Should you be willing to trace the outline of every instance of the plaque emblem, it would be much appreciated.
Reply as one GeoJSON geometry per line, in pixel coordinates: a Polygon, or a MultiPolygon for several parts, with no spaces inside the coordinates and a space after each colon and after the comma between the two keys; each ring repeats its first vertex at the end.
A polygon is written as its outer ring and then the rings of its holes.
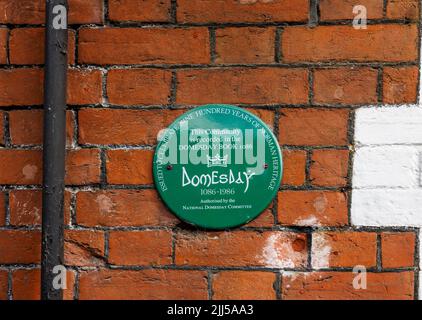
{"type": "Polygon", "coordinates": [[[153,171],[156,186],[163,201],[173,213],[185,222],[208,229],[225,229],[242,225],[254,219],[266,209],[276,195],[280,185],[282,174],[282,156],[277,140],[272,132],[264,122],[253,114],[241,108],[228,105],[205,105],[191,110],[179,117],[166,129],[161,131],[158,138],[159,142],[154,156],[153,171]]]}

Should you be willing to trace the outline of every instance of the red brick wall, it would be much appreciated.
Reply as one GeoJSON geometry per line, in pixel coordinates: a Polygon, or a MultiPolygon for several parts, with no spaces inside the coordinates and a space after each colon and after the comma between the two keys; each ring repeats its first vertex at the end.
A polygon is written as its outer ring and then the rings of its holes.
{"type": "MultiPolygon", "coordinates": [[[[68,116],[67,133],[68,150],[66,184],[66,263],[69,268],[67,299],[123,298],[216,299],[251,299],[386,298],[417,299],[417,258],[414,248],[418,242],[416,229],[353,228],[349,217],[354,108],[359,105],[415,102],[418,73],[419,41],[418,34],[419,1],[379,0],[276,0],[270,1],[220,0],[70,0],[68,116]],[[284,176],[278,198],[259,218],[244,227],[226,232],[204,232],[183,224],[169,213],[159,199],[153,184],[151,164],[157,132],[190,107],[208,103],[227,103],[242,106],[259,115],[278,135],[284,157],[284,176]],[[368,30],[356,30],[351,26],[352,8],[356,4],[367,5],[369,20],[368,30]],[[352,267],[364,264],[369,270],[367,290],[354,291],[352,267]]],[[[42,110],[44,0],[0,0],[0,299],[39,299],[42,110]]]]}

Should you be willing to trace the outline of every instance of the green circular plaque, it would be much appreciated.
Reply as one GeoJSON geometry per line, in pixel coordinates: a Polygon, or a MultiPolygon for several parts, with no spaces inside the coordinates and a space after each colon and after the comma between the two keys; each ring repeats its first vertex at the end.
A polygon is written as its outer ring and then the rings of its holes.
{"type": "Polygon", "coordinates": [[[181,219],[190,224],[211,229],[223,229],[242,225],[254,219],[267,208],[279,189],[282,173],[282,155],[276,138],[264,122],[253,114],[237,107],[226,105],[207,105],[190,110],[181,116],[168,128],[160,132],[158,145],[154,157],[153,170],[155,183],[161,197],[168,207],[181,219]]]}

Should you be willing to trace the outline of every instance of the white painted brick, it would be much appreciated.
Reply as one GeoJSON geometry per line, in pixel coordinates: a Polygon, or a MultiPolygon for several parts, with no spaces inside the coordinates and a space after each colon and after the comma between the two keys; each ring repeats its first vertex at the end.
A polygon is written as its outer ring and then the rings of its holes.
{"type": "Polygon", "coordinates": [[[373,107],[361,108],[356,111],[355,132],[355,142],[362,145],[383,144],[422,144],[422,106],[407,106],[373,107]]]}
{"type": "MultiPolygon", "coordinates": [[[[422,251],[422,228],[419,232],[419,252],[421,255],[422,251]]],[[[419,261],[420,265],[420,269],[422,270],[422,260],[420,257],[419,261]]],[[[419,297],[422,299],[422,296],[419,297]]],[[[422,289],[421,287],[420,289],[422,289]]]]}
{"type": "Polygon", "coordinates": [[[418,299],[421,300],[422,300],[422,289],[421,282],[422,272],[419,272],[419,295],[418,299]]]}
{"type": "Polygon", "coordinates": [[[353,175],[353,186],[356,188],[393,187],[418,187],[420,175],[419,172],[419,154],[422,150],[422,147],[402,146],[368,146],[356,149],[354,158],[353,175]]]}
{"type": "Polygon", "coordinates": [[[351,216],[352,224],[362,226],[422,226],[422,189],[375,189],[371,190],[365,189],[354,189],[352,196],[351,216]]]}

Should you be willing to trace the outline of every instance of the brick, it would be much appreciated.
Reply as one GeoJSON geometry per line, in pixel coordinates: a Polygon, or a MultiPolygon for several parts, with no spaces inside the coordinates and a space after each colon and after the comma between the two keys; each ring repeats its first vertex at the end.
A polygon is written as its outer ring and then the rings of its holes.
{"type": "Polygon", "coordinates": [[[274,111],[264,109],[250,108],[244,108],[248,111],[252,113],[258,117],[272,130],[274,129],[275,115],[274,111]]]}
{"type": "MultiPolygon", "coordinates": [[[[22,270],[17,270],[12,273],[12,292],[14,300],[40,300],[41,285],[41,273],[39,269],[20,269],[22,270]]],[[[63,290],[63,296],[64,300],[73,300],[73,293],[75,278],[75,274],[72,270],[68,270],[66,276],[66,286],[67,288],[63,290]]]]}
{"type": "MultiPolygon", "coordinates": [[[[45,1],[41,0],[0,0],[0,23],[17,24],[41,24],[45,23],[45,1]]],[[[84,0],[69,0],[69,24],[77,24],[100,23],[103,21],[103,4],[102,0],[92,0],[88,1],[84,0]]]]}
{"type": "Polygon", "coordinates": [[[42,194],[41,190],[14,190],[10,192],[9,206],[10,204],[10,224],[14,226],[21,225],[41,225],[42,209],[42,194]]]}
{"type": "Polygon", "coordinates": [[[383,19],[383,0],[344,0],[340,1],[332,0],[320,0],[319,5],[320,17],[321,21],[338,20],[342,19],[346,19],[351,20],[355,18],[356,14],[353,13],[353,8],[358,5],[364,6],[368,10],[366,11],[368,19],[383,19]]]}
{"type": "MultiPolygon", "coordinates": [[[[45,38],[45,28],[17,28],[12,30],[11,29],[9,42],[10,58],[10,63],[20,65],[44,64],[44,58],[45,50],[44,46],[45,38]]],[[[75,31],[69,29],[68,40],[68,61],[71,65],[75,63],[75,31]]]]}
{"type": "Polygon", "coordinates": [[[111,184],[153,184],[152,167],[153,155],[153,151],[149,150],[109,150],[107,153],[107,161],[106,165],[107,175],[107,182],[111,184]]]}
{"type": "Polygon", "coordinates": [[[102,75],[100,70],[78,69],[69,69],[68,76],[67,103],[71,105],[98,104],[102,103],[102,75]]]}
{"type": "Polygon", "coordinates": [[[351,215],[353,224],[361,226],[418,226],[422,224],[422,217],[419,213],[422,205],[422,190],[418,189],[393,189],[382,188],[378,189],[354,189],[352,196],[351,215]]]}
{"type": "Polygon", "coordinates": [[[12,273],[12,291],[14,300],[40,300],[40,293],[41,289],[40,285],[41,281],[41,273],[39,269],[32,269],[28,270],[22,269],[24,270],[17,270],[12,273]]]}
{"type": "Polygon", "coordinates": [[[200,271],[164,270],[147,270],[133,271],[111,270],[102,269],[98,271],[82,272],[80,276],[79,297],[82,300],[96,299],[109,300],[139,300],[143,299],[160,300],[165,299],[184,300],[186,299],[191,300],[195,299],[203,300],[208,298],[207,287],[206,272],[200,271]]]}
{"type": "Polygon", "coordinates": [[[419,20],[419,1],[415,0],[389,0],[387,4],[386,13],[387,18],[392,19],[400,19],[415,20],[419,20]]]}
{"type": "Polygon", "coordinates": [[[170,20],[171,0],[109,0],[109,18],[113,21],[130,21],[153,22],[169,22],[170,20]]]}
{"type": "Polygon", "coordinates": [[[128,145],[155,145],[157,142],[157,135],[159,131],[167,127],[179,116],[185,111],[183,110],[130,110],[108,109],[96,109],[90,108],[79,110],[79,143],[86,144],[113,145],[117,145],[121,144],[128,145]]]}
{"type": "Polygon", "coordinates": [[[148,230],[146,231],[121,231],[111,232],[109,243],[110,248],[108,261],[112,264],[117,265],[168,265],[172,263],[172,236],[171,232],[164,230],[148,230]]]}
{"type": "Polygon", "coordinates": [[[311,146],[324,145],[334,145],[338,146],[347,145],[348,141],[347,134],[349,111],[345,110],[313,109],[281,109],[281,113],[279,121],[279,143],[286,145],[307,145],[311,146]]]}
{"type": "Polygon", "coordinates": [[[420,161],[418,156],[422,150],[413,146],[381,145],[379,146],[368,146],[357,148],[354,155],[353,180],[353,186],[356,188],[418,188],[420,179],[419,170],[420,161]]]}
{"type": "Polygon", "coordinates": [[[305,180],[306,151],[296,150],[283,150],[283,173],[282,184],[285,185],[299,186],[304,184],[305,180]]]}
{"type": "Polygon", "coordinates": [[[65,230],[65,243],[64,250],[65,264],[68,266],[73,266],[94,267],[103,266],[105,262],[105,241],[104,232],[87,230],[65,230]]]}
{"type": "Polygon", "coordinates": [[[347,198],[345,193],[330,191],[281,191],[278,197],[278,219],[282,225],[307,226],[340,226],[348,223],[348,217],[347,198]]]}
{"type": "Polygon", "coordinates": [[[0,230],[0,264],[26,264],[39,263],[41,255],[41,241],[40,232],[36,231],[5,230],[0,230]]]}
{"type": "Polygon", "coordinates": [[[271,203],[268,208],[267,208],[256,218],[250,222],[245,225],[247,227],[270,227],[274,226],[275,221],[274,220],[273,207],[273,203],[271,203]]]}
{"type": "Polygon", "coordinates": [[[312,235],[312,267],[315,269],[319,269],[341,267],[353,267],[357,265],[362,265],[368,268],[376,266],[377,244],[377,237],[376,233],[360,232],[354,232],[317,232],[312,235]]]}
{"type": "Polygon", "coordinates": [[[193,1],[187,0],[178,0],[177,20],[182,23],[204,23],[215,22],[219,23],[250,22],[273,22],[296,21],[308,21],[308,2],[305,0],[291,0],[263,1],[250,1],[224,0],[220,1],[208,0],[193,1]]]}
{"type": "Polygon", "coordinates": [[[246,28],[232,28],[216,29],[216,57],[215,62],[221,64],[240,63],[271,63],[275,62],[275,28],[265,28],[250,27],[246,28]]]}
{"type": "Polygon", "coordinates": [[[422,107],[416,106],[407,106],[402,108],[388,107],[366,108],[359,108],[355,113],[355,142],[362,145],[381,144],[381,145],[390,144],[418,144],[422,143],[422,107]],[[400,134],[392,134],[392,132],[400,132],[400,134]]]}
{"type": "Polygon", "coordinates": [[[216,103],[214,102],[233,104],[275,104],[282,103],[295,104],[306,103],[308,100],[308,74],[306,70],[300,69],[270,68],[233,68],[228,69],[188,70],[179,71],[177,75],[178,81],[177,89],[178,87],[176,102],[182,104],[195,104],[216,103]]]}
{"type": "Polygon", "coordinates": [[[385,273],[367,273],[367,290],[362,289],[358,290],[353,288],[353,281],[357,274],[350,272],[321,272],[301,273],[293,272],[283,274],[282,281],[282,298],[288,300],[379,300],[383,299],[392,300],[408,300],[413,299],[414,293],[414,272],[385,273]]]}
{"type": "Polygon", "coordinates": [[[242,231],[238,232],[221,232],[209,234],[205,233],[178,234],[176,240],[176,265],[201,266],[249,266],[247,267],[256,266],[274,268],[301,268],[305,266],[307,262],[307,247],[306,236],[303,234],[284,232],[267,232],[242,231]]]}
{"type": "MultiPolygon", "coordinates": [[[[43,110],[17,110],[9,112],[9,122],[11,143],[15,145],[41,145],[43,142],[43,110]]],[[[68,111],[66,115],[66,142],[68,147],[72,145],[74,130],[74,117],[72,112],[68,111]]]]}
{"type": "MultiPolygon", "coordinates": [[[[41,190],[12,190],[10,193],[9,203],[10,209],[10,224],[13,226],[36,226],[41,225],[42,207],[42,194],[41,190]]],[[[64,213],[65,219],[65,224],[69,224],[70,216],[70,192],[65,191],[64,213]]]]}
{"type": "Polygon", "coordinates": [[[79,55],[78,59],[80,63],[88,63],[104,65],[113,64],[205,64],[210,63],[209,34],[208,29],[204,28],[190,28],[186,29],[178,28],[174,29],[164,28],[85,28],[80,30],[79,35],[79,55]]]}
{"type": "Polygon", "coordinates": [[[22,150],[0,149],[0,184],[15,184],[20,185],[37,184],[41,184],[42,176],[42,152],[38,150],[22,150]]]}
{"type": "Polygon", "coordinates": [[[340,187],[345,186],[347,182],[349,159],[349,150],[314,150],[312,154],[312,163],[310,169],[310,179],[312,180],[312,184],[318,186],[335,186],[340,187]]]}
{"type": "Polygon", "coordinates": [[[389,62],[414,61],[417,59],[418,43],[417,27],[413,24],[406,25],[390,24],[384,25],[368,25],[367,29],[363,31],[358,29],[354,29],[353,26],[320,26],[315,28],[305,27],[289,27],[285,28],[282,34],[281,44],[283,61],[288,62],[311,61],[309,62],[324,61],[384,61],[389,62]]]}
{"type": "Polygon", "coordinates": [[[69,24],[80,24],[99,23],[103,23],[103,0],[92,0],[88,1],[84,0],[69,0],[69,24]]]}
{"type": "Polygon", "coordinates": [[[381,234],[382,268],[390,268],[411,267],[415,266],[415,244],[416,240],[415,233],[411,232],[405,232],[401,233],[395,232],[386,232],[381,234]]]}
{"type": "Polygon", "coordinates": [[[4,270],[0,270],[0,300],[7,300],[8,296],[8,272],[4,270]]]}
{"type": "Polygon", "coordinates": [[[368,104],[377,102],[377,80],[378,72],[376,69],[366,68],[338,68],[334,69],[320,69],[315,71],[314,76],[314,99],[316,103],[326,104],[332,103],[349,105],[352,104],[368,104]]]}
{"type": "Polygon", "coordinates": [[[5,129],[5,114],[4,112],[0,112],[0,145],[4,145],[5,141],[4,137],[5,129]]]}
{"type": "Polygon", "coordinates": [[[224,271],[213,275],[212,287],[214,300],[273,300],[276,298],[273,286],[275,281],[275,273],[253,271],[249,272],[245,271],[224,271]]]}
{"type": "Polygon", "coordinates": [[[172,73],[168,71],[157,69],[138,69],[122,70],[116,69],[109,71],[107,81],[107,95],[111,104],[120,105],[153,105],[168,104],[170,96],[172,73]]]}
{"type": "Polygon", "coordinates": [[[0,227],[5,225],[6,221],[6,215],[5,198],[5,194],[2,192],[0,192],[0,227]]]}
{"type": "Polygon", "coordinates": [[[0,64],[7,64],[7,43],[9,34],[9,30],[6,28],[0,28],[0,64]]]}
{"type": "Polygon", "coordinates": [[[95,149],[81,149],[79,150],[71,151],[67,153],[66,160],[66,172],[65,183],[68,185],[80,185],[91,184],[100,182],[100,157],[99,150],[95,149]]]}
{"type": "MultiPolygon", "coordinates": [[[[0,92],[3,92],[0,96],[0,106],[42,105],[43,101],[43,71],[40,69],[25,69],[20,69],[0,70],[0,92]]],[[[99,70],[90,71],[71,69],[68,74],[68,104],[74,105],[79,104],[90,104],[101,103],[101,74],[99,70]]]]}
{"type": "Polygon", "coordinates": [[[78,225],[89,226],[87,227],[104,226],[170,226],[175,225],[178,221],[168,210],[159,198],[158,193],[154,190],[113,190],[93,192],[91,191],[82,191],[77,193],[76,203],[77,221],[78,225]]]}
{"type": "Polygon", "coordinates": [[[42,105],[43,101],[43,92],[42,88],[43,80],[43,73],[41,69],[28,69],[18,69],[0,70],[0,106],[10,106],[33,105],[42,105]]]}
{"type": "Polygon", "coordinates": [[[384,103],[395,104],[412,103],[416,103],[417,97],[417,87],[419,74],[418,67],[403,67],[399,68],[385,67],[383,73],[383,99],[384,103]]]}

